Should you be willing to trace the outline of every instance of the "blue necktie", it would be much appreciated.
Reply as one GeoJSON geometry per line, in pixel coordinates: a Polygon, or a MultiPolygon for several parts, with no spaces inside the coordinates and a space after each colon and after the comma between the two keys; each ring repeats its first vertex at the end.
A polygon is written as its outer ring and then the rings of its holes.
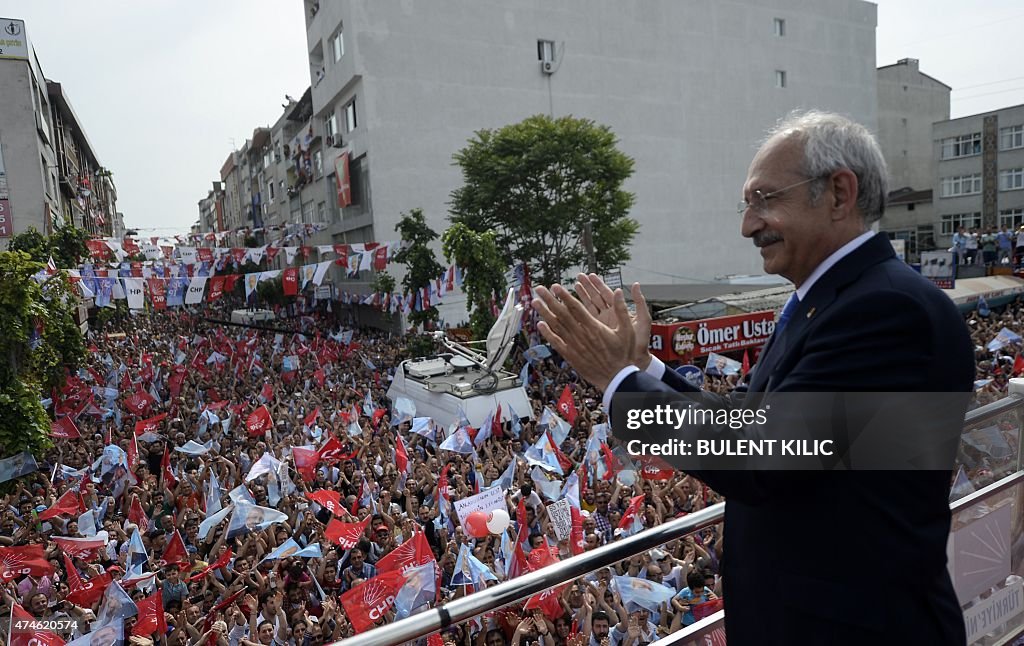
{"type": "Polygon", "coordinates": [[[794,291],[785,305],[776,324],[773,337],[779,336],[790,319],[792,315],[800,303],[801,302],[794,291]]]}

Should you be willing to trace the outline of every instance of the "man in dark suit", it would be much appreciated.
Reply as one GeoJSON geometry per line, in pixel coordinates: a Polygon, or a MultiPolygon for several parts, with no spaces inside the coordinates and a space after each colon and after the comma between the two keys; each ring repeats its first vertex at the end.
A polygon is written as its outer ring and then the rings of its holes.
{"type": "MultiPolygon", "coordinates": [[[[887,171],[877,143],[865,128],[835,114],[810,112],[792,115],[773,130],[751,163],[740,209],[743,233],[760,250],[766,272],[787,277],[797,287],[751,375],[748,398],[781,392],[970,392],[974,376],[973,349],[965,324],[949,298],[896,258],[886,237],[872,233],[868,226],[883,215],[887,171]]],[[[711,470],[694,473],[726,497],[724,572],[727,633],[730,644],[864,644],[868,643],[963,644],[966,640],[961,612],[946,567],[946,543],[950,524],[948,471],[833,471],[825,473],[711,470]]],[[[741,406],[741,396],[694,395],[692,387],[647,352],[651,321],[639,285],[632,286],[638,314],[631,319],[621,290],[611,291],[595,276],[579,276],[576,301],[561,285],[539,290],[534,306],[542,316],[541,332],[582,377],[604,390],[606,408],[615,393],[668,393],[720,407],[741,406]]]]}

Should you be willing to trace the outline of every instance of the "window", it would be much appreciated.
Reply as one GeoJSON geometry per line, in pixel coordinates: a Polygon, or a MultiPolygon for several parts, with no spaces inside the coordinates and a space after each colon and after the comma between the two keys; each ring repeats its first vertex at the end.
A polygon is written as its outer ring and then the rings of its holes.
{"type": "Polygon", "coordinates": [[[275,198],[275,185],[273,181],[270,181],[268,184],[269,198],[270,202],[273,202],[275,198]]]}
{"type": "Polygon", "coordinates": [[[1010,230],[1015,230],[1024,225],[1024,208],[1018,208],[1016,209],[1012,209],[1000,210],[999,215],[999,227],[1005,227],[1010,230]]]}
{"type": "Polygon", "coordinates": [[[1017,168],[1000,171],[999,180],[999,190],[1004,191],[1017,190],[1024,189],[1024,168],[1017,168]]]}
{"type": "Polygon", "coordinates": [[[786,71],[780,70],[775,70],[775,87],[780,88],[785,88],[787,83],[787,76],[786,71]]]}
{"type": "Polygon", "coordinates": [[[314,203],[312,201],[302,204],[302,223],[307,224],[313,223],[312,222],[314,203]]]}
{"type": "Polygon", "coordinates": [[[356,98],[354,97],[343,108],[344,117],[345,121],[346,133],[350,133],[357,127],[356,104],[356,98]]]}
{"type": "Polygon", "coordinates": [[[981,194],[982,178],[980,172],[972,175],[946,177],[941,179],[940,190],[940,198],[946,198],[966,195],[981,194]]]}
{"type": "Polygon", "coordinates": [[[941,143],[941,159],[950,159],[981,154],[981,133],[974,133],[969,135],[964,135],[943,139],[941,143]]]}
{"type": "Polygon", "coordinates": [[[780,18],[774,18],[774,32],[775,36],[780,37],[785,36],[785,20],[780,18]]]}
{"type": "Polygon", "coordinates": [[[538,40],[537,42],[538,60],[544,62],[554,62],[555,58],[555,45],[554,41],[546,40],[538,40]]]}
{"type": "Polygon", "coordinates": [[[942,235],[952,235],[961,227],[968,229],[977,229],[981,227],[982,218],[980,212],[946,215],[941,215],[941,231],[942,235]]]}
{"type": "Polygon", "coordinates": [[[343,31],[341,29],[331,38],[331,48],[334,62],[339,62],[344,55],[344,42],[343,31]]]}
{"type": "Polygon", "coordinates": [[[323,223],[326,222],[326,203],[322,201],[317,203],[317,222],[323,223]]]}
{"type": "Polygon", "coordinates": [[[322,150],[316,150],[313,155],[313,159],[314,175],[316,179],[320,179],[323,175],[322,150]]]}
{"type": "Polygon", "coordinates": [[[333,110],[324,120],[324,127],[326,135],[329,140],[333,138],[338,132],[336,115],[333,110]]]}
{"type": "Polygon", "coordinates": [[[1000,137],[1000,150],[1006,150],[1024,147],[1024,125],[1019,125],[1002,128],[1001,127],[999,133],[1000,137]]]}
{"type": "Polygon", "coordinates": [[[890,240],[902,240],[905,242],[904,255],[917,254],[917,229],[909,229],[907,230],[889,231],[885,232],[890,240]]]}

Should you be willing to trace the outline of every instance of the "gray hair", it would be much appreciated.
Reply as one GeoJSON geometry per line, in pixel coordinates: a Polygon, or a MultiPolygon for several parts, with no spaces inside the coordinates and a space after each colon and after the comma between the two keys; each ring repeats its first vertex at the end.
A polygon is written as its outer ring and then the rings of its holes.
{"type": "Polygon", "coordinates": [[[793,132],[802,139],[804,146],[804,172],[808,178],[817,178],[810,188],[812,203],[820,198],[824,189],[824,182],[820,180],[841,169],[849,169],[856,175],[858,182],[857,206],[868,224],[881,218],[884,212],[888,190],[887,181],[888,173],[886,163],[876,139],[864,126],[836,113],[810,110],[791,112],[769,131],[765,141],[793,132]]]}

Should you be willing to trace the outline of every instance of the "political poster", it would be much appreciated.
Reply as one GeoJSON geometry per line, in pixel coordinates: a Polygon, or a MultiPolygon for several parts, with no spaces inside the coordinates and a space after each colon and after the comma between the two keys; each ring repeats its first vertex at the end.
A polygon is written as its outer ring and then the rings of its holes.
{"type": "Polygon", "coordinates": [[[455,509],[461,524],[465,522],[465,518],[471,513],[477,511],[482,511],[486,513],[498,509],[505,509],[505,490],[499,487],[494,488],[485,490],[476,495],[454,501],[455,509]]]}

